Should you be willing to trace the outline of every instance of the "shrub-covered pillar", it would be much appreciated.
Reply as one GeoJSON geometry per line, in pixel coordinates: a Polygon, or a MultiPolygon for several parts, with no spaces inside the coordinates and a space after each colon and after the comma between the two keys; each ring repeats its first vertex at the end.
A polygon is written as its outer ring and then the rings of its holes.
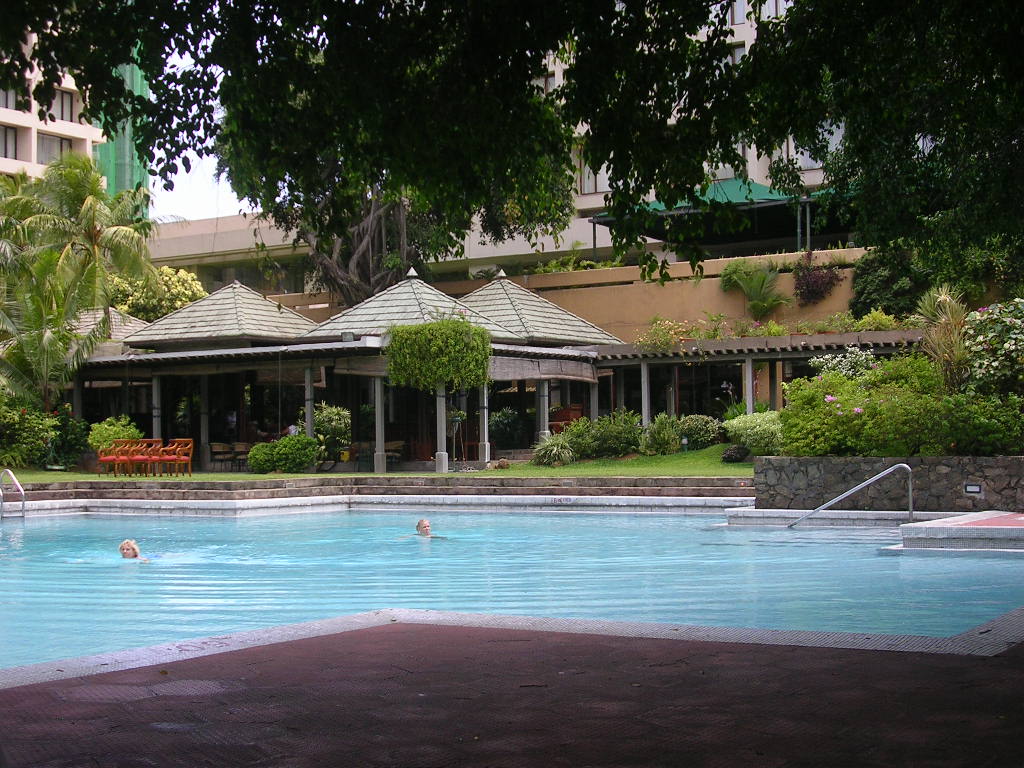
{"type": "Polygon", "coordinates": [[[490,455],[489,428],[489,388],[486,383],[479,388],[479,429],[478,460],[482,462],[489,462],[491,457],[490,455]]]}
{"type": "Polygon", "coordinates": [[[439,385],[436,390],[436,434],[437,450],[435,454],[435,472],[440,473],[447,473],[448,469],[447,434],[447,421],[445,389],[444,385],[439,385]]]}
{"type": "Polygon", "coordinates": [[[386,416],[384,398],[384,377],[373,377],[374,420],[375,432],[374,467],[374,473],[386,473],[386,455],[384,445],[384,425],[386,416]]]}
{"type": "Polygon", "coordinates": [[[200,467],[205,471],[209,469],[211,465],[210,447],[209,410],[209,374],[201,374],[200,379],[200,448],[198,454],[200,467]]]}
{"type": "Polygon", "coordinates": [[[155,439],[162,437],[162,420],[161,397],[161,377],[153,374],[151,383],[152,397],[152,437],[155,439]]]}
{"type": "Polygon", "coordinates": [[[747,414],[754,413],[754,362],[752,357],[746,357],[743,361],[743,375],[742,379],[743,383],[743,394],[747,414]]]}
{"type": "Polygon", "coordinates": [[[650,372],[650,364],[646,361],[641,361],[640,365],[641,383],[641,422],[644,427],[649,426],[651,419],[650,372]]]}

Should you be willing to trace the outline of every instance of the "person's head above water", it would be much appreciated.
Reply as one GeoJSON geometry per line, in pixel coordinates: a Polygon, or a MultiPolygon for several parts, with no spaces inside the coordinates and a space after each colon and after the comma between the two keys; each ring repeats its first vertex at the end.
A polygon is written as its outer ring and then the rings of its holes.
{"type": "Polygon", "coordinates": [[[419,535],[430,536],[431,534],[431,530],[430,521],[427,519],[420,519],[416,525],[416,530],[419,535]]]}
{"type": "Polygon", "coordinates": [[[135,540],[125,539],[119,546],[119,552],[121,553],[122,557],[132,559],[140,557],[140,550],[135,540]]]}

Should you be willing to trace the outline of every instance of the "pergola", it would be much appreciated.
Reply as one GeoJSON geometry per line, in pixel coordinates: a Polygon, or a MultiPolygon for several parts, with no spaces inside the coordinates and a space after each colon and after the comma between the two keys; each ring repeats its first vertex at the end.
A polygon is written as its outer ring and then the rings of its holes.
{"type": "MultiPolygon", "coordinates": [[[[301,384],[306,433],[312,436],[315,390],[343,377],[369,383],[373,408],[373,468],[380,473],[387,469],[386,348],[390,327],[424,323],[457,313],[492,334],[491,379],[495,381],[537,381],[537,437],[547,434],[548,384],[552,379],[587,383],[597,392],[596,351],[583,345],[620,342],[615,337],[507,280],[499,279],[460,302],[433,288],[411,272],[407,279],[318,325],[235,282],[124,337],[123,348],[94,355],[83,368],[76,386],[76,403],[81,403],[81,387],[87,383],[121,381],[122,402],[128,404],[139,382],[148,382],[152,437],[163,437],[170,420],[163,409],[167,387],[198,400],[200,459],[202,467],[210,465],[211,399],[221,402],[221,411],[238,413],[237,429],[250,427],[246,408],[228,409],[223,403],[253,403],[258,386],[276,382],[278,434],[284,407],[282,386],[301,384]]],[[[436,414],[433,459],[438,472],[448,471],[447,394],[442,387],[433,394],[436,414]]],[[[488,389],[485,385],[476,395],[478,419],[478,461],[490,460],[488,389]]],[[[408,391],[406,399],[415,400],[419,395],[408,391]]]]}

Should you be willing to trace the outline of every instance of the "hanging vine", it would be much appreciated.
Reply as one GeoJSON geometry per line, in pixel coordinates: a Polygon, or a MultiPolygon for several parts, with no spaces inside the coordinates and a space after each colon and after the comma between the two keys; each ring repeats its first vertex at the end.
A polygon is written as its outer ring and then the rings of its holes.
{"type": "Polygon", "coordinates": [[[388,377],[393,385],[413,387],[432,393],[440,384],[452,389],[468,389],[484,385],[488,380],[490,350],[490,334],[484,329],[473,325],[463,317],[449,317],[421,325],[392,327],[389,345],[385,349],[388,362],[388,377]]]}

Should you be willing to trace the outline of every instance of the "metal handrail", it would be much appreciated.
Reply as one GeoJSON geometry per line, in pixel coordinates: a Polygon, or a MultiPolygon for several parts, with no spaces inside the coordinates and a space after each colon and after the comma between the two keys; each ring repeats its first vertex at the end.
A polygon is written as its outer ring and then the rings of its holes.
{"type": "Polygon", "coordinates": [[[904,463],[900,463],[889,467],[845,492],[803,515],[787,525],[786,528],[791,528],[807,518],[843,500],[867,486],[897,470],[902,469],[908,471],[908,506],[909,522],[914,522],[913,505],[912,470],[910,466],[904,463]]]}
{"type": "Polygon", "coordinates": [[[22,504],[21,505],[21,515],[24,519],[25,514],[26,494],[22,486],[10,468],[5,468],[0,471],[0,520],[4,517],[3,513],[5,500],[3,489],[3,480],[5,476],[9,477],[11,481],[21,495],[22,504]]]}

